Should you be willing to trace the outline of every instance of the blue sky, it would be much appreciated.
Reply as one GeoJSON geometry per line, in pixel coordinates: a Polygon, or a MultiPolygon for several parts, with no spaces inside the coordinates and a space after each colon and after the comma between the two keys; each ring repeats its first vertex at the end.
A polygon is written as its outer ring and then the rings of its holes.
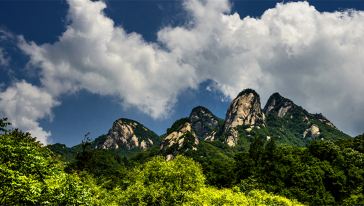
{"type": "MultiPolygon", "coordinates": [[[[218,0],[197,1],[117,0],[106,1],[102,15],[103,19],[100,24],[113,21],[112,28],[121,28],[127,35],[125,42],[129,41],[131,33],[139,35],[140,40],[131,43],[135,51],[147,49],[146,56],[151,51],[174,60],[165,64],[155,60],[156,68],[161,74],[159,79],[149,82],[147,74],[144,81],[133,86],[112,78],[115,87],[130,87],[130,91],[126,89],[105,88],[114,86],[108,84],[94,85],[79,79],[72,80],[70,88],[59,88],[43,81],[48,74],[51,81],[59,81],[66,84],[70,76],[51,73],[47,65],[52,64],[52,68],[61,69],[59,61],[65,62],[75,69],[87,73],[87,67],[84,62],[80,63],[63,53],[67,53],[67,47],[93,49],[87,36],[84,44],[78,43],[83,37],[71,38],[64,42],[60,39],[70,26],[75,30],[88,26],[87,19],[78,22],[87,11],[70,10],[79,6],[77,0],[68,2],[63,0],[41,1],[36,0],[8,1],[0,1],[0,55],[0,78],[2,95],[1,114],[13,117],[15,125],[23,129],[35,130],[47,133],[46,143],[60,142],[71,146],[79,143],[87,131],[94,138],[107,132],[113,121],[121,117],[134,119],[142,123],[159,134],[163,133],[176,119],[187,116],[193,107],[200,105],[206,106],[218,116],[223,118],[231,98],[244,88],[251,87],[257,90],[261,95],[263,107],[269,95],[277,90],[312,112],[322,112],[341,129],[353,135],[364,132],[362,105],[364,99],[358,96],[364,88],[360,78],[364,73],[361,62],[360,46],[363,41],[362,14],[359,10],[364,10],[364,1],[312,1],[308,4],[286,2],[279,7],[276,1],[259,0],[255,1],[241,0],[218,4],[218,0]],[[261,28],[277,29],[291,38],[282,37],[285,44],[274,42],[273,36],[263,36],[257,39],[261,28]],[[34,104],[30,103],[28,109],[19,109],[19,105],[10,108],[11,97],[19,103],[28,101],[20,98],[21,94],[34,97],[34,104]],[[226,30],[225,24],[242,26],[251,34],[237,35],[226,30]],[[201,38],[206,42],[186,48],[182,45],[186,36],[196,39],[201,38]],[[36,53],[39,48],[44,49],[49,56],[45,54],[41,61],[36,58],[42,53],[36,53]],[[347,12],[333,17],[329,15],[352,8],[358,12],[347,12]],[[306,32],[313,25],[322,25],[300,37],[300,29],[306,32]],[[170,87],[154,81],[165,81],[165,78],[172,78],[170,87]],[[220,24],[213,18],[220,18],[220,14],[229,17],[220,24]],[[311,53],[301,52],[301,38],[308,42],[302,45],[311,53]],[[330,53],[335,46],[344,44],[345,48],[338,48],[339,53],[330,53]],[[297,18],[299,23],[286,20],[300,15],[306,18],[297,18]],[[259,19],[267,9],[274,9],[270,13],[259,19]],[[215,35],[204,37],[206,29],[215,35]],[[148,94],[160,96],[162,100],[151,98],[148,94]],[[331,63],[331,59],[341,59],[339,63],[331,63]],[[285,47],[285,52],[278,55],[279,49],[285,47]],[[213,64],[215,55],[218,55],[219,61],[213,64]],[[9,94],[19,92],[16,99],[9,94]],[[37,109],[44,107],[44,111],[30,112],[37,109]],[[214,47],[218,39],[222,46],[214,47]],[[267,57],[271,48],[273,57],[267,57]],[[30,119],[22,122],[26,114],[30,119]],[[307,38],[313,34],[315,41],[307,38]],[[264,49],[255,51],[257,45],[264,49]],[[190,71],[183,76],[180,71],[190,71]],[[338,70],[330,69],[336,64],[338,70]],[[156,103],[145,103],[144,101],[156,101],[156,103]],[[236,13],[240,18],[231,18],[236,13]],[[163,113],[163,104],[168,106],[163,113]],[[181,35],[179,28],[185,29],[181,35]],[[331,29],[333,35],[326,34],[331,29]],[[351,49],[351,44],[359,46],[351,49]],[[199,59],[192,58],[201,54],[199,59]],[[258,42],[251,46],[249,42],[258,42]],[[300,28],[307,23],[308,27],[300,28]],[[255,61],[249,62],[252,56],[255,61]],[[248,23],[254,24],[249,28],[248,23]],[[250,20],[243,17],[250,16],[250,20]],[[244,53],[240,50],[244,46],[244,53]],[[267,51],[267,55],[260,54],[267,51]],[[169,72],[176,67],[176,71],[169,72]],[[338,71],[344,74],[337,75],[338,71]]],[[[108,45],[123,44],[124,39],[118,39],[108,45]]],[[[129,64],[119,67],[109,66],[111,69],[124,70],[129,64]]],[[[94,3],[82,0],[80,4],[86,4],[92,7],[94,3]]],[[[125,54],[115,52],[111,54],[124,58],[125,54]]],[[[146,66],[137,64],[150,72],[147,61],[146,66]]],[[[100,59],[100,65],[110,66],[100,59]]],[[[109,33],[98,33],[94,35],[108,35],[109,33]]],[[[95,42],[99,43],[99,37],[95,38],[95,42]]],[[[131,73],[120,73],[126,75],[131,73]]]]}

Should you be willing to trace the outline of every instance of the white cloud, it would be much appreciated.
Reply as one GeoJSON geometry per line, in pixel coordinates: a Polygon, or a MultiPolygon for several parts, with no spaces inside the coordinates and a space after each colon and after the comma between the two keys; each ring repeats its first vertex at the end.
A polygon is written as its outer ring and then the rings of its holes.
{"type": "Polygon", "coordinates": [[[332,12],[319,12],[307,2],[299,2],[283,4],[278,4],[275,8],[267,10],[260,18],[246,17],[242,19],[237,13],[232,14],[223,2],[216,10],[217,1],[204,1],[192,0],[187,2],[187,8],[191,10],[194,18],[194,25],[190,27],[165,28],[159,32],[159,38],[181,61],[186,62],[193,66],[201,82],[205,79],[212,79],[218,83],[217,87],[232,98],[243,88],[250,87],[257,89],[265,100],[273,91],[278,91],[314,112],[322,112],[335,122],[341,128],[352,133],[363,132],[364,114],[362,92],[364,88],[364,56],[363,52],[364,44],[364,12],[360,11],[332,12]]]}
{"type": "Polygon", "coordinates": [[[158,34],[158,43],[148,43],[137,33],[126,33],[122,27],[115,26],[113,21],[104,15],[105,3],[86,0],[69,0],[70,7],[69,14],[70,24],[56,43],[39,45],[23,41],[21,47],[31,58],[32,64],[39,66],[42,70],[41,82],[45,90],[55,97],[67,92],[77,91],[83,89],[102,95],[113,95],[119,97],[124,106],[135,106],[155,118],[161,117],[169,112],[180,92],[188,88],[196,88],[200,83],[210,79],[216,82],[215,87],[232,99],[241,90],[248,87],[257,89],[264,99],[277,90],[313,112],[322,112],[335,122],[341,128],[354,133],[363,132],[364,116],[362,92],[364,88],[364,60],[363,56],[364,40],[364,12],[355,11],[345,12],[319,12],[307,2],[298,2],[279,4],[274,8],[268,10],[259,18],[246,17],[242,19],[237,13],[231,13],[228,1],[222,0],[187,0],[184,5],[191,16],[191,22],[184,26],[163,28],[158,34]]]}
{"type": "Polygon", "coordinates": [[[0,48],[0,66],[8,66],[10,58],[9,60],[9,58],[6,54],[2,48],[0,48]]]}
{"type": "Polygon", "coordinates": [[[52,94],[56,96],[69,91],[76,91],[80,89],[84,89],[97,94],[118,96],[125,106],[136,106],[141,110],[155,118],[166,115],[176,99],[177,94],[182,90],[197,85],[193,68],[183,63],[167,52],[159,48],[157,44],[145,42],[139,34],[134,33],[128,34],[120,27],[114,26],[114,22],[105,16],[102,11],[105,7],[104,2],[93,2],[86,0],[70,0],[69,18],[71,22],[56,44],[37,45],[34,43],[21,45],[24,50],[32,56],[32,63],[42,65],[42,83],[52,94]]]}
{"type": "Polygon", "coordinates": [[[43,130],[39,125],[38,120],[51,116],[51,109],[59,103],[53,99],[51,95],[41,89],[34,86],[26,82],[22,81],[16,83],[8,88],[4,91],[0,92],[0,114],[9,118],[14,128],[19,128],[25,131],[29,132],[41,142],[44,144],[47,144],[48,140],[47,138],[51,135],[51,132],[43,130]]]}

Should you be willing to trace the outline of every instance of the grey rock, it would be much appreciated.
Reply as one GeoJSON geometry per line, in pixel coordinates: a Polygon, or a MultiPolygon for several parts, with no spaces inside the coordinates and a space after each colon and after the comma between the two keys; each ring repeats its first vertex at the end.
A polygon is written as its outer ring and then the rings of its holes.
{"type": "Polygon", "coordinates": [[[293,109],[297,107],[291,100],[283,97],[278,93],[275,93],[271,95],[266,104],[263,110],[266,116],[271,115],[276,115],[281,118],[282,118],[293,109]]]}
{"type": "Polygon", "coordinates": [[[165,137],[161,144],[160,149],[169,155],[169,154],[174,155],[175,155],[180,152],[185,152],[189,150],[196,150],[197,146],[200,142],[196,135],[192,129],[191,123],[187,122],[186,122],[180,126],[177,130],[170,133],[165,137]]]}
{"type": "Polygon", "coordinates": [[[227,112],[225,121],[224,126],[224,131],[226,135],[225,141],[228,145],[232,147],[236,145],[238,138],[238,133],[235,127],[242,126],[264,126],[265,120],[265,116],[261,109],[260,97],[254,90],[250,89],[246,89],[241,92],[232,102],[227,112]]]}
{"type": "Polygon", "coordinates": [[[139,123],[135,121],[127,119],[119,119],[114,122],[112,127],[109,131],[104,142],[102,142],[96,147],[104,149],[117,149],[121,148],[129,150],[134,149],[140,149],[145,150],[149,148],[154,145],[157,135],[152,132],[148,129],[139,123]],[[145,135],[141,135],[140,133],[145,133],[145,135]],[[144,132],[137,132],[141,130],[144,132]],[[147,135],[151,133],[153,135],[147,135]]]}
{"type": "Polygon", "coordinates": [[[201,106],[197,107],[195,107],[191,112],[189,117],[189,121],[191,124],[192,129],[200,140],[203,140],[207,138],[211,141],[215,140],[214,139],[214,135],[219,128],[219,118],[218,118],[211,112],[206,108],[201,106]]]}

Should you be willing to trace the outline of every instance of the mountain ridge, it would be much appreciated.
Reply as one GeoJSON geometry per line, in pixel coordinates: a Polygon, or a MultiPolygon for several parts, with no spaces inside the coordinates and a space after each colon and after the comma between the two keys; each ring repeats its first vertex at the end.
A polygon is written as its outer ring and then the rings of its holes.
{"type": "Polygon", "coordinates": [[[311,140],[324,139],[332,140],[349,138],[350,136],[337,129],[328,119],[321,114],[311,114],[302,107],[297,105],[291,100],[276,92],[271,95],[264,107],[262,107],[259,94],[254,90],[249,88],[241,91],[232,101],[226,112],[225,119],[221,119],[214,114],[207,108],[203,106],[197,106],[192,109],[188,117],[182,118],[174,122],[164,135],[158,135],[140,123],[134,120],[125,118],[121,118],[115,121],[108,133],[97,138],[93,143],[93,147],[100,149],[104,149],[123,150],[127,151],[134,150],[147,150],[154,147],[159,148],[162,153],[174,155],[192,150],[196,150],[201,142],[210,142],[216,144],[220,144],[227,148],[235,148],[235,150],[248,149],[250,144],[258,137],[267,141],[274,138],[279,144],[289,144],[297,146],[306,146],[311,140]]]}

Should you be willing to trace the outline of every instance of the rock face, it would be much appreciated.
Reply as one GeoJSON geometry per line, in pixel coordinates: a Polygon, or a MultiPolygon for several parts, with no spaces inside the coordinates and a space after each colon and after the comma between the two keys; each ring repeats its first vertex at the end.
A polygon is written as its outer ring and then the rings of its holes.
{"type": "Polygon", "coordinates": [[[304,131],[303,136],[304,138],[308,137],[312,138],[316,138],[320,136],[320,130],[318,126],[313,124],[314,125],[312,125],[307,129],[304,131]]]}
{"type": "Polygon", "coordinates": [[[264,115],[261,110],[261,105],[259,96],[255,91],[250,89],[246,89],[241,92],[233,101],[230,105],[226,115],[225,128],[230,127],[228,128],[233,128],[240,125],[259,125],[263,124],[265,119],[264,115]]]}
{"type": "Polygon", "coordinates": [[[96,147],[104,149],[117,149],[121,148],[129,150],[132,149],[140,149],[145,150],[150,147],[157,143],[159,138],[158,135],[153,132],[139,123],[135,121],[127,119],[119,119],[113,123],[112,127],[109,131],[104,142],[102,142],[96,147]]]}
{"type": "Polygon", "coordinates": [[[189,150],[197,150],[197,146],[200,142],[195,133],[192,129],[192,124],[187,121],[186,121],[180,125],[176,131],[173,131],[166,136],[162,142],[161,145],[160,149],[166,153],[168,157],[168,155],[175,155],[179,152],[185,152],[189,150]]]}
{"type": "Polygon", "coordinates": [[[217,133],[220,129],[220,125],[222,125],[222,121],[218,118],[210,111],[207,108],[200,106],[193,108],[188,118],[183,118],[176,121],[174,123],[171,127],[167,129],[167,133],[162,142],[160,148],[162,152],[166,155],[167,159],[171,159],[174,156],[179,153],[183,153],[189,151],[197,150],[197,146],[199,145],[200,141],[214,141],[217,133]]]}
{"type": "Polygon", "coordinates": [[[189,121],[191,124],[192,129],[200,140],[208,140],[213,141],[217,130],[219,129],[219,118],[218,118],[213,114],[207,108],[199,106],[200,107],[195,107],[191,112],[189,117],[189,121]]]}
{"type": "Polygon", "coordinates": [[[263,110],[266,116],[271,115],[276,115],[281,118],[287,115],[288,112],[293,109],[297,107],[292,101],[288,99],[283,97],[278,93],[275,93],[271,95],[267,102],[263,110]]]}
{"type": "Polygon", "coordinates": [[[328,126],[333,127],[331,128],[336,128],[334,124],[331,122],[324,116],[320,113],[321,114],[316,114],[314,115],[315,117],[316,118],[321,122],[327,125],[328,126]]]}
{"type": "Polygon", "coordinates": [[[241,92],[233,101],[230,106],[227,112],[225,121],[224,126],[224,131],[226,135],[226,143],[230,146],[235,146],[237,142],[238,134],[236,127],[241,126],[255,126],[264,125],[265,116],[261,109],[260,97],[254,90],[250,89],[246,89],[241,92]]]}

